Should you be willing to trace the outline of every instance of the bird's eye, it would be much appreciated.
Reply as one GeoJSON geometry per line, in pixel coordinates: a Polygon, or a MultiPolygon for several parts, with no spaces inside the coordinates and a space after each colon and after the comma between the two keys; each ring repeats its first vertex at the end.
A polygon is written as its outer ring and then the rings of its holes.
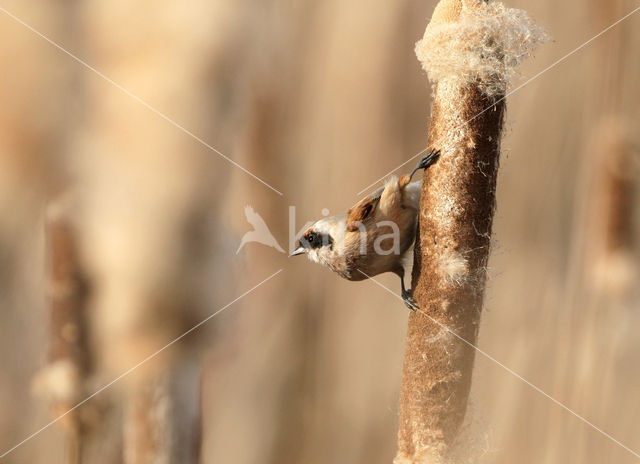
{"type": "Polygon", "coordinates": [[[314,241],[314,237],[313,235],[309,235],[308,240],[309,242],[313,242],[314,241]]]}

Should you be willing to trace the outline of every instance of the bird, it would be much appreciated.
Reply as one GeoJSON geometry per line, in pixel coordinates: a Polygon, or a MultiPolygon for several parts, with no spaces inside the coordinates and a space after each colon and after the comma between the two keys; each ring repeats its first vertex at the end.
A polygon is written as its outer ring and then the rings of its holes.
{"type": "Polygon", "coordinates": [[[322,265],[349,281],[360,281],[387,272],[392,272],[400,277],[402,298],[406,305],[414,311],[419,309],[413,297],[412,290],[406,288],[404,281],[405,270],[411,262],[413,246],[415,242],[422,180],[411,182],[413,175],[420,169],[427,169],[438,161],[441,151],[433,149],[421,159],[413,171],[399,179],[394,176],[388,179],[383,186],[351,207],[347,213],[320,219],[314,223],[303,233],[290,257],[305,254],[312,261],[322,265]]]}
{"type": "Polygon", "coordinates": [[[241,240],[238,250],[236,252],[237,255],[247,242],[257,242],[274,248],[280,252],[284,253],[285,252],[271,233],[265,222],[259,214],[255,212],[251,205],[246,205],[244,209],[247,221],[253,226],[254,230],[245,233],[241,240]]]}

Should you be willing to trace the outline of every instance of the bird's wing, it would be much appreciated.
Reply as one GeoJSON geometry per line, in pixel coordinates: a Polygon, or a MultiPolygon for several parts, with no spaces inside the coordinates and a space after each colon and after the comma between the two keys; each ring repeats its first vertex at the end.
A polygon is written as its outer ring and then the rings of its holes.
{"type": "Polygon", "coordinates": [[[347,231],[354,231],[358,230],[358,225],[355,223],[362,223],[368,218],[372,216],[380,200],[380,196],[374,196],[372,195],[362,200],[348,210],[347,227],[347,231]]]}

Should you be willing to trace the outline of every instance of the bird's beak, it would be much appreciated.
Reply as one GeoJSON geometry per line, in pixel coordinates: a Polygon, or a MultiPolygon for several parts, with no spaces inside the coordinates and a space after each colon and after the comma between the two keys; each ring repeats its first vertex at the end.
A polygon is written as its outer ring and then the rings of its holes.
{"type": "Polygon", "coordinates": [[[305,247],[304,249],[301,245],[288,256],[290,257],[298,255],[305,253],[305,247]]]}

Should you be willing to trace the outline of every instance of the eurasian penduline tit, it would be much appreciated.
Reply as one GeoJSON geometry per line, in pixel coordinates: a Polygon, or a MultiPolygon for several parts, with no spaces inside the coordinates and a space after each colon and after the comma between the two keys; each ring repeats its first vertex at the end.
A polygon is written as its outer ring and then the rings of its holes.
{"type": "Polygon", "coordinates": [[[395,176],[386,181],[385,185],[353,206],[348,213],[320,219],[304,232],[299,241],[297,249],[289,256],[307,254],[309,259],[326,267],[348,280],[358,281],[387,272],[392,272],[399,276],[401,281],[402,298],[410,309],[414,310],[418,308],[413,298],[411,289],[406,289],[404,282],[405,267],[411,262],[413,246],[415,240],[422,180],[411,182],[413,175],[420,169],[427,169],[438,160],[441,151],[431,150],[428,155],[424,156],[410,175],[404,175],[398,180],[395,176]]]}

